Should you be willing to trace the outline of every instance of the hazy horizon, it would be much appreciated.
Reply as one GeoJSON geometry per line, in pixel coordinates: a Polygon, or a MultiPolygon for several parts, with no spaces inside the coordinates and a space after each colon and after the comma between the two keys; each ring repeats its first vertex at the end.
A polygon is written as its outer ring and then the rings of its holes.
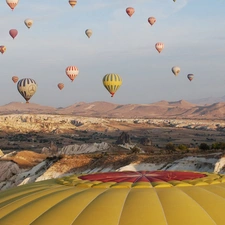
{"type": "Polygon", "coordinates": [[[4,0],[0,4],[0,12],[3,18],[0,22],[1,32],[0,45],[5,45],[7,49],[5,53],[0,55],[1,63],[2,98],[0,98],[0,106],[12,102],[25,102],[17,90],[16,85],[12,82],[11,77],[16,75],[21,79],[26,77],[34,79],[39,86],[36,93],[29,102],[56,107],[63,107],[71,105],[77,102],[89,102],[102,101],[120,104],[147,104],[163,100],[170,101],[177,101],[183,99],[187,101],[211,97],[223,97],[225,80],[223,73],[225,69],[224,59],[225,47],[225,31],[221,28],[225,27],[225,1],[193,0],[160,0],[132,0],[115,1],[99,0],[94,1],[88,0],[84,1],[78,0],[76,6],[72,9],[67,0],[63,1],[41,0],[35,3],[28,0],[19,1],[13,12],[4,0]],[[119,73],[123,80],[123,84],[112,99],[102,83],[102,77],[108,73],[119,73]],[[65,68],[71,65],[77,66],[80,72],[77,78],[72,83],[65,73],[65,68]],[[165,47],[159,55],[155,48],[155,42],[163,42],[165,47]],[[130,6],[135,7],[135,14],[131,18],[126,14],[125,9],[130,6]],[[171,71],[172,66],[179,66],[182,70],[176,78],[171,71]],[[24,20],[28,18],[35,20],[33,25],[29,30],[24,24],[24,20]],[[9,29],[18,29],[18,36],[13,40],[9,34],[9,29]],[[149,16],[154,16],[157,21],[152,27],[147,21],[149,16]],[[89,40],[84,33],[86,29],[92,29],[93,34],[89,40]],[[64,83],[65,87],[61,92],[57,87],[58,82],[64,83]],[[188,73],[195,74],[194,79],[190,82],[187,78],[188,73]]]}

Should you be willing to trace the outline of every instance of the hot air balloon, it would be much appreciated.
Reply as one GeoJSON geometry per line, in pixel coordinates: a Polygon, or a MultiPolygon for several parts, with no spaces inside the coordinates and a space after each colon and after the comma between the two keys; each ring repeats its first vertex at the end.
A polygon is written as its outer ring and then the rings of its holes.
{"type": "Polygon", "coordinates": [[[6,50],[6,47],[4,46],[0,46],[0,51],[3,55],[6,50]]]}
{"type": "Polygon", "coordinates": [[[75,174],[55,179],[51,179],[38,182],[34,182],[5,190],[0,192],[0,197],[1,225],[18,225],[22,219],[23,224],[44,225],[48,224],[71,225],[161,225],[225,225],[224,211],[225,207],[225,175],[213,173],[184,171],[158,171],[134,171],[112,172],[89,174],[80,176],[75,174]]]}
{"type": "Polygon", "coordinates": [[[17,83],[17,82],[19,78],[17,76],[13,76],[12,79],[13,82],[16,83],[17,83]]]}
{"type": "Polygon", "coordinates": [[[68,66],[66,69],[66,74],[72,82],[73,82],[73,81],[77,76],[79,73],[79,71],[77,67],[75,66],[68,66]]]}
{"type": "Polygon", "coordinates": [[[148,21],[150,24],[151,25],[153,25],[156,21],[155,17],[150,17],[149,16],[148,21]]]}
{"type": "Polygon", "coordinates": [[[122,84],[122,79],[118,74],[114,74],[110,73],[111,74],[106,74],[103,78],[103,84],[108,91],[111,95],[111,97],[113,97],[115,93],[119,88],[122,84]]]}
{"type": "Polygon", "coordinates": [[[190,81],[192,81],[194,77],[194,75],[192,74],[188,74],[187,77],[190,81]]]}
{"type": "Polygon", "coordinates": [[[29,30],[33,24],[33,20],[31,19],[26,19],[24,22],[25,24],[28,28],[29,30]]]}
{"type": "Polygon", "coordinates": [[[11,29],[9,32],[10,35],[13,39],[17,36],[18,32],[16,29],[11,29]]]}
{"type": "Polygon", "coordinates": [[[175,2],[176,2],[176,0],[172,0],[175,2]]]}
{"type": "Polygon", "coordinates": [[[19,1],[20,0],[6,0],[6,2],[11,9],[14,10],[14,9],[17,5],[19,1]]]}
{"type": "Polygon", "coordinates": [[[60,90],[62,90],[64,88],[64,84],[62,83],[60,83],[57,85],[60,90]]]}
{"type": "Polygon", "coordinates": [[[73,7],[77,4],[77,0],[69,0],[69,5],[70,3],[71,7],[73,7]]]}
{"type": "Polygon", "coordinates": [[[88,37],[89,39],[91,37],[92,33],[93,33],[91,29],[87,29],[85,32],[85,33],[88,37]]]}
{"type": "Polygon", "coordinates": [[[174,66],[173,68],[172,66],[172,71],[176,77],[179,73],[180,71],[180,68],[176,66],[174,66]]]}
{"type": "Polygon", "coordinates": [[[133,7],[128,7],[127,9],[126,7],[126,12],[130,17],[134,14],[135,10],[133,7]]]}
{"type": "Polygon", "coordinates": [[[160,42],[156,43],[155,46],[156,50],[160,53],[163,49],[164,48],[164,44],[160,42]]]}
{"type": "Polygon", "coordinates": [[[17,84],[17,88],[19,92],[23,97],[26,101],[26,103],[29,103],[30,98],[34,95],[37,89],[37,85],[35,81],[33,79],[29,78],[26,78],[19,80],[17,84]]]}

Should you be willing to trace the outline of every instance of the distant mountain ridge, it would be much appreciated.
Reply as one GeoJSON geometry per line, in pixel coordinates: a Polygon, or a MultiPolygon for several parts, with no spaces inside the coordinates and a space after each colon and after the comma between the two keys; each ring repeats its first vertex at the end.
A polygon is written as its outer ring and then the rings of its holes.
{"type": "Polygon", "coordinates": [[[48,106],[44,106],[37,104],[33,103],[25,104],[27,103],[12,102],[6,105],[0,106],[0,115],[9,114],[50,114],[69,115],[89,117],[97,117],[120,118],[173,118],[212,119],[225,119],[225,102],[221,102],[203,106],[201,105],[194,104],[184,100],[169,102],[165,100],[149,104],[117,104],[106,102],[100,102],[100,101],[89,103],[82,102],[74,104],[64,108],[63,107],[57,108],[52,107],[48,106]]]}
{"type": "Polygon", "coordinates": [[[221,102],[225,102],[225,96],[221,96],[223,97],[210,97],[198,99],[192,100],[188,100],[189,102],[199,105],[208,105],[221,102]]]}

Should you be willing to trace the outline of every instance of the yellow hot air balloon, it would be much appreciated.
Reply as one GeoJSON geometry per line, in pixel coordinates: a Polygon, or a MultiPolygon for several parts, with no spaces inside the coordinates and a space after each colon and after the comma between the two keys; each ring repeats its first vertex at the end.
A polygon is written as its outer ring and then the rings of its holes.
{"type": "Polygon", "coordinates": [[[69,5],[70,3],[71,7],[73,7],[77,4],[77,0],[69,0],[69,5]]]}
{"type": "Polygon", "coordinates": [[[221,174],[189,172],[179,171],[123,171],[125,172],[98,173],[78,176],[72,175],[65,177],[35,182],[5,190],[0,192],[0,225],[66,225],[225,225],[225,219],[224,213],[225,205],[225,175],[221,174]]]}
{"type": "Polygon", "coordinates": [[[92,33],[93,33],[91,29],[87,29],[85,32],[85,33],[88,37],[89,39],[91,37],[92,33]]]}
{"type": "Polygon", "coordinates": [[[33,24],[33,20],[31,19],[26,19],[24,22],[25,24],[28,28],[29,30],[33,24]]]}
{"type": "Polygon", "coordinates": [[[103,78],[103,84],[107,90],[108,90],[111,95],[112,98],[116,92],[122,84],[122,77],[121,79],[120,75],[111,73],[110,74],[106,74],[103,78]]]}
{"type": "Polygon", "coordinates": [[[29,78],[26,78],[19,80],[17,84],[17,87],[18,91],[23,97],[26,101],[26,103],[29,103],[30,98],[34,95],[37,89],[37,85],[35,81],[33,79],[29,78]]]}

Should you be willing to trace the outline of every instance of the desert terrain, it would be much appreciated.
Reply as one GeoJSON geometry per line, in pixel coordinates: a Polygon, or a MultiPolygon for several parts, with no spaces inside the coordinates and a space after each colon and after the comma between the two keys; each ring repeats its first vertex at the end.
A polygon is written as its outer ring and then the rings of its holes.
{"type": "Polygon", "coordinates": [[[163,101],[152,105],[117,105],[103,102],[93,103],[81,103],[65,108],[56,109],[35,104],[12,103],[0,107],[0,172],[0,191],[11,187],[41,180],[54,178],[74,173],[84,173],[121,170],[154,170],[158,169],[165,170],[189,170],[224,173],[225,153],[224,147],[213,149],[212,145],[216,143],[224,143],[225,127],[225,121],[222,117],[223,113],[223,102],[207,106],[199,106],[183,101],[169,103],[163,101]],[[203,143],[208,146],[207,150],[198,147],[203,143]],[[202,111],[207,116],[201,116],[202,111]],[[197,111],[199,112],[196,118],[197,111]]]}

